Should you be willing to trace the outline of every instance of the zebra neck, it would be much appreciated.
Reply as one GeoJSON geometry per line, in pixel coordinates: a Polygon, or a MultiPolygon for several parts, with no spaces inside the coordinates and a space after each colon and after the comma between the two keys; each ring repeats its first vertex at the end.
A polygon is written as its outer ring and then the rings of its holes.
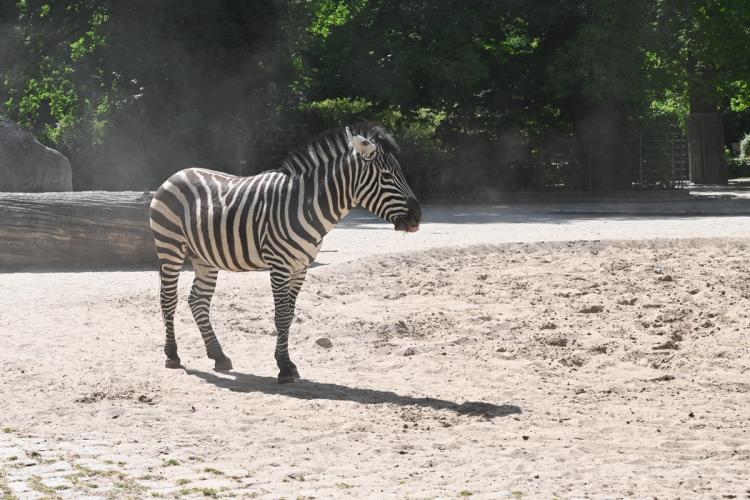
{"type": "Polygon", "coordinates": [[[287,164],[287,171],[290,176],[292,200],[298,200],[298,203],[290,203],[290,211],[297,211],[297,218],[309,233],[320,240],[358,204],[355,194],[355,187],[359,181],[359,161],[347,151],[343,151],[330,149],[323,162],[319,150],[317,155],[312,149],[305,163],[298,159],[294,164],[295,168],[291,170],[287,164]]]}

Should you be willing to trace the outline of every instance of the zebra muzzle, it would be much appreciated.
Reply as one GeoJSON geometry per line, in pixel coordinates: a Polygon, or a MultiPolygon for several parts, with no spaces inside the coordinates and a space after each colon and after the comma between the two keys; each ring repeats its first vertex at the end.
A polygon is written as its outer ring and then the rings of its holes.
{"type": "Polygon", "coordinates": [[[419,221],[418,219],[406,216],[407,217],[402,217],[397,220],[394,225],[394,229],[397,231],[402,231],[410,233],[418,232],[419,228],[419,221]]]}
{"type": "Polygon", "coordinates": [[[422,213],[421,208],[415,198],[409,198],[407,201],[407,214],[400,217],[395,221],[394,228],[397,231],[403,231],[411,233],[418,231],[419,229],[422,213]]]}

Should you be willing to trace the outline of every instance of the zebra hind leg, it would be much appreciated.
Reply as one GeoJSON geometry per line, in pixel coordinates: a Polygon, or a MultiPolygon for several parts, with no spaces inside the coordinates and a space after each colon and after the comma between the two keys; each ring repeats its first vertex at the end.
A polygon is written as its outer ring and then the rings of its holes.
{"type": "Polygon", "coordinates": [[[205,344],[208,358],[215,361],[215,371],[227,371],[233,368],[231,361],[224,353],[211,325],[209,316],[211,299],[214,292],[219,269],[193,258],[193,264],[195,271],[195,277],[188,300],[189,305],[205,344]]]}
{"type": "Polygon", "coordinates": [[[174,315],[177,303],[177,284],[182,264],[182,260],[178,261],[174,258],[171,260],[162,259],[160,266],[160,300],[163,319],[166,331],[166,338],[164,346],[164,351],[167,357],[165,364],[165,368],[178,368],[182,365],[177,352],[177,347],[174,329],[174,315]]]}

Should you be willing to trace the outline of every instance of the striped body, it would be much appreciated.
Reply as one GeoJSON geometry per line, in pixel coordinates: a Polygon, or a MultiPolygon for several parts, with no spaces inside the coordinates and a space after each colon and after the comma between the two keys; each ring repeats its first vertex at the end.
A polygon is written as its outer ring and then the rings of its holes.
{"type": "Polygon", "coordinates": [[[396,157],[398,150],[393,139],[378,127],[363,124],[360,129],[364,135],[352,135],[349,128],[331,132],[290,153],[281,169],[247,177],[240,177],[203,169],[188,169],[176,173],[159,188],[151,202],[151,224],[160,264],[162,314],[166,330],[166,367],[180,367],[174,332],[177,282],[184,260],[190,257],[196,274],[188,301],[204,340],[209,358],[216,360],[216,369],[231,369],[231,361],[224,354],[210,323],[209,310],[219,270],[240,271],[270,269],[275,308],[275,324],[277,332],[276,360],[280,369],[279,382],[290,382],[299,377],[296,367],[289,358],[287,340],[297,296],[309,267],[318,253],[324,236],[354,207],[362,206],[392,223],[397,230],[417,231],[421,213],[415,197],[404,178],[396,157]]]}
{"type": "Polygon", "coordinates": [[[247,271],[283,267],[293,272],[307,267],[315,259],[324,237],[350,210],[350,196],[337,197],[329,195],[315,183],[300,182],[300,178],[285,172],[268,172],[249,177],[239,177],[202,169],[186,169],[175,174],[161,186],[152,203],[151,227],[159,236],[156,241],[158,253],[168,256],[181,253],[180,246],[186,246],[191,255],[222,270],[235,271],[247,271]],[[332,205],[328,201],[336,198],[340,200],[332,205]],[[348,201],[340,204],[342,198],[348,201]]]}

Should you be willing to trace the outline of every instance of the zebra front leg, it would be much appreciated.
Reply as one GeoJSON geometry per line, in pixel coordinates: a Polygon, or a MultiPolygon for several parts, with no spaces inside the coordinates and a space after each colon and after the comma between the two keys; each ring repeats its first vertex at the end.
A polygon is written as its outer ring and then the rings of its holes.
{"type": "MultiPolygon", "coordinates": [[[[288,296],[289,307],[291,314],[291,318],[293,319],[295,312],[296,301],[298,294],[305,279],[307,271],[307,268],[304,269],[293,274],[290,281],[288,296]]],[[[301,378],[296,365],[290,361],[291,365],[291,370],[292,376],[296,379],[301,378]]]]}
{"type": "Polygon", "coordinates": [[[283,269],[275,268],[271,270],[271,281],[275,307],[275,325],[277,333],[277,341],[275,351],[275,357],[279,371],[278,379],[279,383],[289,383],[294,382],[296,378],[300,378],[296,367],[289,357],[288,348],[288,334],[293,315],[293,309],[290,303],[290,292],[291,276],[289,272],[283,269]]]}
{"type": "Polygon", "coordinates": [[[215,361],[214,369],[219,371],[232,370],[231,360],[225,355],[210,323],[210,304],[215,288],[219,269],[193,258],[193,266],[195,270],[195,277],[188,300],[191,310],[205,344],[208,358],[215,361]]]}

